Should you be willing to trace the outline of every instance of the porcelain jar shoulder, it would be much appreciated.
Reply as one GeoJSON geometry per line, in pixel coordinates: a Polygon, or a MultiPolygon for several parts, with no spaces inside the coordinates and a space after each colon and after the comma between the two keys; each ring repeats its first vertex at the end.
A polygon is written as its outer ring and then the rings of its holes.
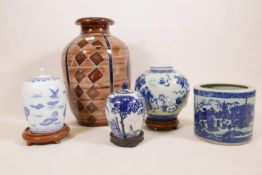
{"type": "Polygon", "coordinates": [[[45,133],[54,132],[59,130],[63,127],[64,123],[64,119],[66,110],[66,94],[64,85],[62,80],[56,77],[50,75],[46,75],[42,73],[42,74],[36,77],[31,79],[24,82],[22,89],[22,97],[24,106],[24,110],[28,123],[29,127],[32,132],[39,133],[45,133]]]}

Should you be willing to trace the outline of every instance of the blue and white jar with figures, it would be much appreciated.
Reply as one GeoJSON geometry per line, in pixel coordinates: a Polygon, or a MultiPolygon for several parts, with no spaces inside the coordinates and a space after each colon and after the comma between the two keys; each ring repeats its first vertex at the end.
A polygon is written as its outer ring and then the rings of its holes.
{"type": "Polygon", "coordinates": [[[235,145],[247,143],[252,138],[253,124],[254,113],[255,97],[256,92],[254,88],[247,86],[242,85],[220,84],[205,84],[194,87],[194,115],[195,121],[194,126],[195,134],[200,138],[206,141],[213,143],[220,144],[235,145]]]}
{"type": "MultiPolygon", "coordinates": [[[[148,116],[146,122],[149,127],[157,129],[161,129],[161,123],[169,123],[173,121],[177,121],[177,117],[181,110],[186,105],[189,93],[189,84],[187,79],[183,75],[178,72],[174,70],[172,66],[166,67],[153,67],[148,71],[142,74],[138,77],[136,81],[135,90],[141,93],[145,100],[146,104],[146,108],[148,116]],[[154,123],[155,122],[158,124],[154,125],[154,123]],[[160,125],[160,128],[156,127],[160,125]]],[[[176,122],[174,126],[168,124],[168,126],[163,125],[163,129],[171,129],[168,127],[173,127],[175,128],[178,123],[176,122]]]]}
{"type": "MultiPolygon", "coordinates": [[[[127,84],[123,83],[123,89],[119,90],[112,94],[107,98],[106,107],[106,116],[113,135],[113,136],[123,140],[124,139],[131,139],[137,137],[141,134],[142,130],[142,127],[145,116],[145,111],[144,100],[142,96],[138,93],[134,91],[127,89],[127,84]]],[[[112,140],[112,135],[111,137],[111,142],[112,140]]]]}
{"type": "Polygon", "coordinates": [[[63,128],[64,124],[64,120],[66,111],[66,94],[64,85],[62,80],[56,77],[49,75],[44,74],[44,68],[40,67],[41,74],[34,78],[28,80],[24,82],[22,89],[22,96],[24,107],[24,112],[31,132],[36,133],[50,133],[58,131],[63,128]]]}

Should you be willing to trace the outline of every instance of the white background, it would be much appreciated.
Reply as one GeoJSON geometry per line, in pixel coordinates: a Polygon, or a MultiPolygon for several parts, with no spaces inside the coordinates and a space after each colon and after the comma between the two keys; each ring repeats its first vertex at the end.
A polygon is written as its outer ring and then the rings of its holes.
{"type": "Polygon", "coordinates": [[[74,174],[78,172],[82,174],[201,174],[262,174],[262,165],[261,161],[262,151],[262,112],[261,108],[262,72],[262,0],[138,0],[126,1],[120,0],[102,1],[76,0],[72,1],[52,0],[0,0],[0,50],[1,62],[0,77],[1,81],[0,98],[0,168],[1,174],[47,174],[74,174]],[[65,45],[80,33],[80,28],[73,23],[78,17],[101,16],[114,19],[116,24],[111,27],[111,33],[125,42],[129,47],[132,66],[132,86],[136,77],[153,65],[173,65],[175,69],[183,73],[190,80],[191,90],[195,84],[216,82],[235,83],[253,85],[257,90],[257,96],[254,137],[250,144],[239,146],[218,146],[201,141],[193,135],[193,96],[192,89],[189,99],[189,103],[179,116],[181,123],[179,130],[168,132],[157,132],[151,131],[144,127],[145,141],[137,147],[132,149],[116,147],[109,142],[109,131],[108,127],[92,128],[80,127],[75,122],[73,115],[68,110],[66,122],[71,126],[71,135],[59,145],[32,146],[27,147],[21,137],[22,130],[27,126],[23,112],[20,96],[21,86],[24,80],[37,74],[39,65],[45,65],[48,73],[61,77],[62,73],[60,62],[61,53],[65,45]]]}

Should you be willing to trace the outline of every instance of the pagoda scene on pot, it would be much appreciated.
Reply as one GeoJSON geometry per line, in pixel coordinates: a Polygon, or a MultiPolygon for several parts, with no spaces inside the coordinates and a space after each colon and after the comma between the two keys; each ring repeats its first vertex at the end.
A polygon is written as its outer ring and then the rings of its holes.
{"type": "MultiPolygon", "coordinates": [[[[240,86],[236,86],[244,89],[228,90],[221,90],[221,88],[218,90],[213,89],[206,92],[204,88],[195,88],[194,92],[195,94],[194,103],[195,119],[195,123],[194,125],[196,134],[201,137],[212,141],[224,143],[230,143],[234,144],[247,142],[251,139],[253,130],[254,107],[255,101],[255,90],[251,88],[240,86]]],[[[218,86],[224,86],[220,85],[215,85],[218,86]]]]}

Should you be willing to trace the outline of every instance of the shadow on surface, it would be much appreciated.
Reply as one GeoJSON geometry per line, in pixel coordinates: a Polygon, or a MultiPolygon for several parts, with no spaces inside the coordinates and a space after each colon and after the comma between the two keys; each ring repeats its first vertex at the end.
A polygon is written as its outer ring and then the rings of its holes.
{"type": "Polygon", "coordinates": [[[193,121],[187,119],[183,119],[181,116],[182,119],[179,119],[180,123],[178,126],[178,128],[173,130],[154,130],[147,127],[146,124],[143,127],[143,129],[145,133],[145,138],[144,142],[149,142],[152,140],[158,139],[161,137],[163,137],[170,136],[172,140],[172,138],[180,138],[187,139],[195,141],[199,141],[200,140],[196,138],[194,134],[193,127],[193,121]]]}
{"type": "Polygon", "coordinates": [[[80,135],[80,134],[88,131],[89,130],[88,127],[83,126],[79,125],[76,121],[72,121],[67,123],[69,125],[70,129],[70,131],[68,137],[71,138],[76,137],[74,136],[80,135]]]}
{"type": "Polygon", "coordinates": [[[3,140],[8,140],[13,141],[18,144],[21,145],[26,145],[26,143],[23,139],[22,134],[25,129],[27,126],[26,122],[22,122],[21,120],[12,120],[8,121],[1,121],[0,124],[0,139],[3,140]]]}
{"type": "Polygon", "coordinates": [[[108,126],[93,127],[83,126],[79,125],[76,121],[66,123],[69,125],[70,129],[70,131],[68,139],[72,139],[71,138],[77,141],[93,144],[111,145],[110,138],[110,128],[109,130],[108,126]]]}

